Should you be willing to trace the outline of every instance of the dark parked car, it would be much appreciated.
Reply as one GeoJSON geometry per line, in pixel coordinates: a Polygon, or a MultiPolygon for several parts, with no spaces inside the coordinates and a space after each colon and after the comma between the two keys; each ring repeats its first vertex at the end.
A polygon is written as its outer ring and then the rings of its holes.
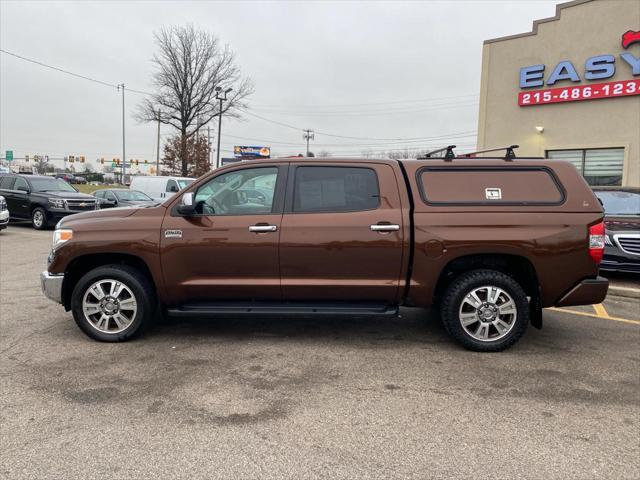
{"type": "Polygon", "coordinates": [[[606,230],[604,259],[601,264],[602,270],[609,270],[640,273],[640,188],[626,188],[622,187],[608,188],[601,187],[593,190],[601,201],[605,210],[605,224],[606,230]]]}
{"type": "Polygon", "coordinates": [[[70,184],[75,183],[75,179],[76,177],[72,174],[65,173],[63,174],[56,174],[55,178],[57,178],[65,181],[70,184]]]}
{"type": "Polygon", "coordinates": [[[60,219],[68,215],[96,209],[96,199],[90,195],[81,193],[76,190],[64,180],[47,176],[9,174],[0,176],[0,195],[4,196],[10,213],[10,218],[16,220],[31,220],[33,227],[39,230],[55,225],[60,219]]]}
{"type": "Polygon", "coordinates": [[[160,203],[155,201],[150,197],[144,193],[139,191],[126,189],[105,189],[103,190],[99,190],[92,193],[98,200],[100,208],[125,207],[125,206],[132,207],[151,206],[160,203]]]}

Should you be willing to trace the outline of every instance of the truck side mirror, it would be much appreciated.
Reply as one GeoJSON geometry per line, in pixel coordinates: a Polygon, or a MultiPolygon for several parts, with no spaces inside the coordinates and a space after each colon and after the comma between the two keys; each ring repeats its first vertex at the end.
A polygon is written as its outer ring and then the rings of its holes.
{"type": "Polygon", "coordinates": [[[169,192],[171,192],[175,193],[179,191],[179,188],[175,185],[173,185],[169,187],[169,192]]]}
{"type": "Polygon", "coordinates": [[[177,210],[180,215],[187,216],[191,216],[195,214],[194,200],[194,196],[193,192],[186,192],[182,197],[179,205],[177,210]]]}

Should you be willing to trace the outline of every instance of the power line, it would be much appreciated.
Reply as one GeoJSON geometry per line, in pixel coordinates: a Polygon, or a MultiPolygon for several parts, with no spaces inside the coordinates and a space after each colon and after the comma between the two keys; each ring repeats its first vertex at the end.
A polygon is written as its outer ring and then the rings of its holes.
{"type": "MultiPolygon", "coordinates": [[[[396,146],[400,147],[405,146],[413,148],[417,144],[427,141],[434,141],[439,140],[444,141],[477,136],[477,131],[470,131],[469,133],[463,132],[440,136],[423,138],[416,140],[369,143],[327,143],[317,142],[313,145],[317,147],[375,147],[396,146]]],[[[305,145],[297,142],[287,142],[277,141],[230,135],[226,135],[230,137],[253,142],[261,142],[272,145],[282,145],[283,148],[288,146],[293,147],[301,147],[305,145]]]]}
{"type": "Polygon", "coordinates": [[[106,82],[82,75],[65,70],[61,68],[50,65],[28,58],[22,56],[5,50],[0,48],[0,52],[1,52],[20,59],[47,68],[89,81],[106,86],[114,88],[117,88],[117,85],[106,82]]]}
{"type": "Polygon", "coordinates": [[[480,103],[476,100],[470,100],[455,102],[450,102],[426,105],[421,106],[417,105],[411,106],[405,106],[395,109],[391,108],[368,110],[334,110],[336,111],[314,109],[310,111],[296,110],[267,109],[261,108],[251,108],[254,110],[263,113],[278,115],[290,115],[303,117],[310,116],[368,116],[417,113],[442,109],[447,108],[455,108],[460,107],[475,106],[480,103]]]}
{"type": "MultiPolygon", "coordinates": [[[[56,71],[79,78],[93,82],[107,87],[118,88],[118,84],[114,84],[76,73],[54,66],[29,58],[8,51],[0,48],[0,52],[1,52],[19,59],[56,71]]],[[[130,92],[136,93],[144,95],[152,95],[151,93],[142,91],[140,90],[128,89],[129,93],[130,92]]]]}
{"type": "MultiPolygon", "coordinates": [[[[437,97],[426,99],[400,100],[381,102],[346,104],[338,104],[328,105],[324,104],[320,105],[293,105],[289,107],[293,108],[335,107],[350,107],[361,106],[386,105],[404,103],[415,103],[433,101],[451,99],[469,97],[479,98],[479,94],[466,94],[464,95],[459,95],[444,97],[437,97]]],[[[283,105],[269,104],[255,104],[255,106],[262,107],[275,107],[283,105]]]]}
{"type": "MultiPolygon", "coordinates": [[[[343,135],[333,134],[316,130],[315,133],[318,134],[336,138],[340,138],[357,140],[392,141],[423,140],[442,138],[448,138],[448,135],[437,137],[420,137],[404,138],[400,137],[386,138],[364,137],[349,136],[343,135]]],[[[304,131],[304,128],[297,127],[261,116],[244,109],[243,112],[256,118],[288,128],[298,131],[304,131]]]]}

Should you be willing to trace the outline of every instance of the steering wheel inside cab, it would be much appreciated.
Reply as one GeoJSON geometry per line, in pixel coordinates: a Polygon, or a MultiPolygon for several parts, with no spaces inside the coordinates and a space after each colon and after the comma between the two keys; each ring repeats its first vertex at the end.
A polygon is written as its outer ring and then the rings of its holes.
{"type": "Polygon", "coordinates": [[[207,198],[209,199],[198,201],[195,206],[195,213],[201,215],[210,215],[221,214],[225,213],[224,207],[216,200],[212,197],[207,198]]]}

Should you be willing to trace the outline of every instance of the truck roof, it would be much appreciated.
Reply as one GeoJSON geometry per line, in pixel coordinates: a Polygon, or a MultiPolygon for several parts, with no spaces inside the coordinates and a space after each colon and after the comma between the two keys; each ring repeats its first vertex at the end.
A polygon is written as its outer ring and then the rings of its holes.
{"type": "MultiPolygon", "coordinates": [[[[546,165],[561,162],[561,160],[552,160],[541,157],[521,157],[511,160],[506,159],[502,157],[456,157],[452,159],[446,159],[438,157],[423,159],[395,159],[340,157],[285,157],[281,158],[277,158],[254,160],[249,160],[241,162],[242,165],[250,164],[255,165],[263,164],[267,162],[272,163],[284,163],[299,162],[312,164],[315,163],[338,162],[353,163],[366,163],[395,164],[400,163],[418,165],[443,165],[447,166],[458,165],[463,166],[486,165],[515,166],[525,164],[546,165]]],[[[224,167],[230,167],[234,165],[240,165],[240,163],[234,163],[224,167]]]]}

